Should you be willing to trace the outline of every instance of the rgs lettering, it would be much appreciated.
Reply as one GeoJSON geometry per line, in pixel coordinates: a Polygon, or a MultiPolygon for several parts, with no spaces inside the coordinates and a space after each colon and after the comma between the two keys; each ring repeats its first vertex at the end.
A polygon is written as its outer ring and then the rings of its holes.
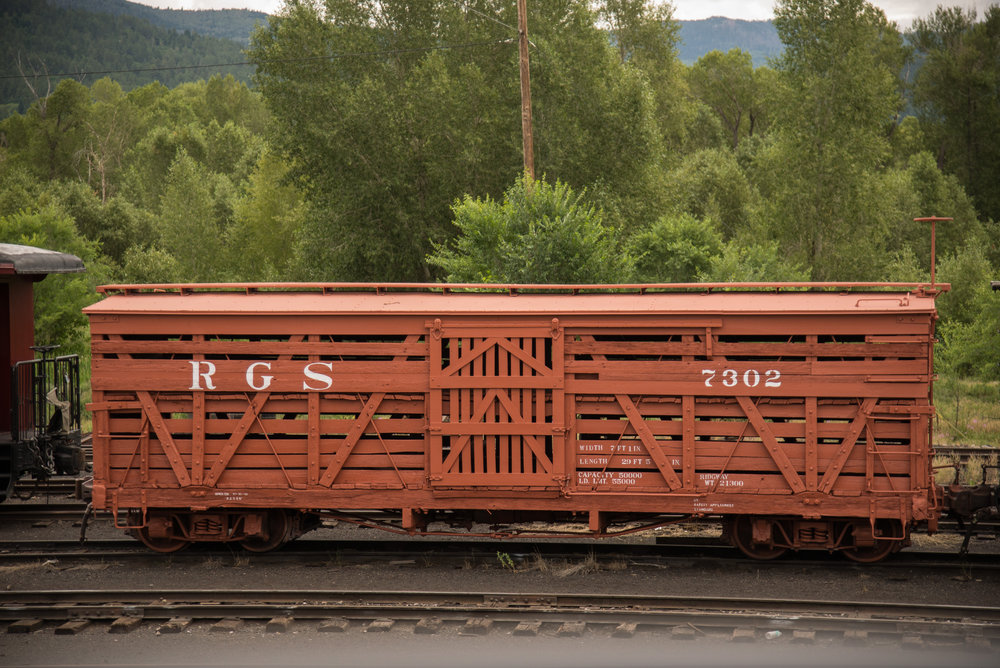
{"type": "MultiPolygon", "coordinates": [[[[302,373],[304,379],[302,383],[302,390],[320,391],[330,389],[333,384],[333,364],[329,362],[313,362],[303,366],[302,373]]],[[[216,390],[213,376],[216,372],[216,365],[209,361],[189,361],[192,367],[192,382],[189,390],[216,390]]],[[[271,370],[271,362],[253,362],[246,368],[245,377],[248,387],[253,390],[260,391],[268,389],[274,379],[273,375],[266,374],[271,370]]]]}

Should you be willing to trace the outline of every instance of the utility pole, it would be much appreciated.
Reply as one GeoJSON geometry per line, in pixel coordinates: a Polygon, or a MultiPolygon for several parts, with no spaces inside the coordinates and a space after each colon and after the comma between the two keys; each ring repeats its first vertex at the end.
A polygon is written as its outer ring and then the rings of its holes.
{"type": "Polygon", "coordinates": [[[517,0],[518,26],[521,99],[522,133],[524,170],[532,182],[535,178],[533,152],[533,134],[530,89],[529,56],[528,49],[526,0],[517,0]]]}

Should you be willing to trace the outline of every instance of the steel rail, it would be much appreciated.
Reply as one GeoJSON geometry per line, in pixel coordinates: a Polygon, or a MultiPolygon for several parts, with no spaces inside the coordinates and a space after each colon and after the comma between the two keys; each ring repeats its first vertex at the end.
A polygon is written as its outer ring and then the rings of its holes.
{"type": "MultiPolygon", "coordinates": [[[[818,552],[808,552],[772,562],[760,562],[744,557],[739,551],[715,538],[672,537],[656,544],[609,544],[552,542],[536,543],[502,543],[478,541],[378,540],[348,540],[302,539],[282,549],[267,553],[250,553],[225,545],[205,545],[168,555],[170,560],[196,561],[200,559],[239,556],[260,564],[294,563],[336,556],[338,560],[354,563],[417,561],[441,564],[472,559],[484,564],[495,563],[502,553],[517,567],[530,568],[533,559],[554,560],[570,563],[591,557],[599,564],[626,561],[631,569],[658,568],[664,565],[687,566],[703,561],[752,564],[758,568],[806,567],[839,570],[848,569],[868,572],[905,569],[938,570],[974,567],[978,572],[1000,570],[1000,554],[965,554],[910,550],[896,555],[886,562],[862,565],[818,552]]],[[[152,552],[132,539],[105,539],[88,541],[83,547],[77,541],[43,540],[0,541],[0,564],[106,559],[161,562],[165,555],[152,552]]]]}
{"type": "Polygon", "coordinates": [[[432,617],[451,622],[481,617],[498,622],[514,623],[530,619],[546,622],[610,625],[627,623],[667,627],[692,623],[700,627],[733,629],[741,627],[806,628],[816,632],[845,632],[862,628],[869,634],[899,634],[912,633],[959,636],[977,635],[992,640],[1000,639],[1000,607],[725,597],[566,594],[554,593],[271,590],[172,590],[142,591],[48,590],[0,592],[0,621],[37,620],[56,622],[78,619],[109,622],[124,617],[158,620],[184,618],[196,620],[240,619],[261,621],[286,616],[299,621],[317,621],[340,617],[360,624],[386,618],[414,622],[432,617]]]}

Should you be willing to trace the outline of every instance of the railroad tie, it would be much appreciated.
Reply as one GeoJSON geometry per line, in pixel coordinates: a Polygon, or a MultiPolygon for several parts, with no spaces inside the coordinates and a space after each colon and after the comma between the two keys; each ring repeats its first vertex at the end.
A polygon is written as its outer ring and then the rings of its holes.
{"type": "Polygon", "coordinates": [[[109,633],[116,634],[124,634],[132,631],[139,627],[143,620],[142,617],[136,616],[123,616],[114,620],[108,630],[109,633]]]}
{"type": "Polygon", "coordinates": [[[423,618],[419,620],[414,629],[414,633],[419,634],[427,634],[432,635],[437,633],[443,628],[443,621],[435,616],[430,618],[423,618]]]}
{"type": "Polygon", "coordinates": [[[540,621],[522,621],[512,630],[512,635],[517,636],[527,636],[532,637],[536,636],[540,633],[542,622],[540,621]]]}
{"type": "Polygon", "coordinates": [[[190,624],[192,620],[190,618],[180,617],[174,617],[161,625],[157,630],[157,634],[178,634],[185,630],[190,624]]]}

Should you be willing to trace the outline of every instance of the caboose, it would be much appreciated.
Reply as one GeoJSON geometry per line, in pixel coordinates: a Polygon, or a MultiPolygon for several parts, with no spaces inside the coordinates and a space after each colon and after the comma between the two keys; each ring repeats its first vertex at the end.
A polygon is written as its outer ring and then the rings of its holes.
{"type": "Polygon", "coordinates": [[[79,381],[79,361],[77,355],[55,356],[55,346],[34,346],[34,284],[50,274],[83,272],[83,262],[74,255],[24,245],[0,244],[0,308],[6,321],[0,332],[0,367],[6,370],[6,376],[0,384],[0,501],[7,499],[19,477],[29,475],[42,480],[55,473],[77,474],[85,467],[80,428],[81,408],[79,381]]]}
{"type": "Polygon", "coordinates": [[[915,526],[935,527],[945,501],[933,480],[931,436],[935,298],[946,285],[842,284],[548,286],[289,284],[104,286],[104,299],[85,310],[91,322],[94,443],[93,503],[154,550],[172,551],[198,541],[237,541],[249,550],[272,550],[327,516],[416,535],[483,521],[493,535],[515,534],[533,520],[577,524],[577,532],[603,538],[693,518],[721,518],[729,541],[754,558],[771,559],[791,549],[825,549],[861,561],[880,560],[906,544],[915,526]]]}

